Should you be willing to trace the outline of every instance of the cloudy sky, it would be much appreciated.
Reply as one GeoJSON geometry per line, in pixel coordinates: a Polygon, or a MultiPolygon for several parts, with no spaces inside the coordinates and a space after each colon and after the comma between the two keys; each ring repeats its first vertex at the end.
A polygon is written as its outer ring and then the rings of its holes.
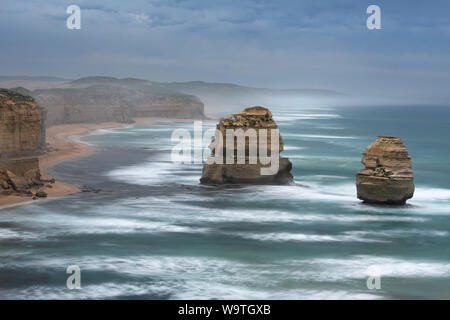
{"type": "Polygon", "coordinates": [[[446,0],[415,1],[399,0],[186,0],[103,0],[44,0],[38,1],[16,0],[2,0],[0,11],[0,75],[46,75],[73,78],[89,75],[110,75],[120,77],[137,77],[160,81],[177,81],[198,80],[235,83],[263,87],[294,88],[325,88],[362,96],[383,96],[401,99],[407,98],[435,102],[450,102],[450,3],[446,0]],[[382,30],[368,30],[366,26],[367,8],[372,3],[381,7],[382,30]],[[81,8],[81,30],[66,29],[67,5],[76,4],[81,8]]]}

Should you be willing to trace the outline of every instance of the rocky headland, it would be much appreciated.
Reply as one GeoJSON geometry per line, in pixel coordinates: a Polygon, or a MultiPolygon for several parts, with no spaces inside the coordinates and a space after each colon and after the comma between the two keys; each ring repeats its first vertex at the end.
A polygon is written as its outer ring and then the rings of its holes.
{"type": "MultiPolygon", "coordinates": [[[[250,151],[252,141],[248,138],[245,139],[245,163],[238,163],[237,146],[236,139],[233,144],[232,148],[227,148],[226,135],[226,129],[236,130],[241,128],[245,134],[250,130],[255,130],[257,137],[257,144],[255,140],[258,155],[261,139],[260,130],[265,129],[267,133],[267,146],[268,154],[271,154],[271,131],[279,128],[273,119],[270,111],[263,107],[257,106],[248,108],[239,113],[229,115],[225,118],[221,118],[217,126],[216,135],[215,140],[222,139],[223,143],[222,163],[205,163],[203,168],[202,175],[200,180],[202,184],[288,184],[292,182],[293,178],[290,172],[292,168],[291,162],[286,158],[281,158],[279,153],[283,151],[283,142],[280,134],[279,136],[278,150],[274,150],[279,164],[278,169],[271,175],[261,174],[261,169],[270,166],[261,163],[259,157],[256,163],[250,163],[249,158],[250,151]],[[226,158],[226,154],[230,154],[233,159],[233,163],[227,163],[226,158]],[[219,133],[221,137],[216,137],[219,133]]],[[[218,156],[213,149],[212,157],[218,156]]]]}
{"type": "Polygon", "coordinates": [[[357,196],[366,203],[381,204],[404,205],[408,199],[412,198],[415,190],[411,158],[401,139],[397,137],[384,136],[380,136],[367,147],[362,159],[365,168],[359,171],[356,175],[357,196]]]}

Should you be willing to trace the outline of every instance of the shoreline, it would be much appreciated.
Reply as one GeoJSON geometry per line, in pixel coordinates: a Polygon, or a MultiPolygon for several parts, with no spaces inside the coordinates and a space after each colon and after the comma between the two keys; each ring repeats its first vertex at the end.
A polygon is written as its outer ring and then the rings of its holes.
{"type": "MultiPolygon", "coordinates": [[[[96,123],[64,124],[51,126],[46,129],[46,141],[50,148],[50,151],[43,155],[39,156],[39,166],[42,179],[47,180],[53,178],[48,175],[48,169],[55,165],[67,160],[88,156],[97,151],[98,147],[89,145],[73,138],[76,137],[81,137],[100,129],[108,129],[119,128],[129,126],[136,126],[158,121],[171,121],[175,122],[190,121],[195,119],[178,119],[150,117],[132,119],[136,122],[131,124],[111,122],[96,123]]],[[[40,189],[46,192],[49,198],[51,198],[68,195],[80,192],[80,190],[77,186],[67,184],[61,181],[56,181],[50,187],[44,187],[40,189]]],[[[0,209],[37,202],[47,199],[47,198],[33,200],[29,197],[13,195],[0,197],[0,209]]],[[[204,121],[211,121],[212,120],[202,120],[204,121]]]]}

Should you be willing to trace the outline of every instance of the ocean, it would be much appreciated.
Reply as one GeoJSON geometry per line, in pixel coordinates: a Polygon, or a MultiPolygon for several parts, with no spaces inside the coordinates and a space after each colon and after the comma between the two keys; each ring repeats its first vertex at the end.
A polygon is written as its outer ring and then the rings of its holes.
{"type": "MultiPolygon", "coordinates": [[[[285,145],[283,155],[291,160],[296,186],[241,186],[225,187],[203,186],[199,184],[202,166],[198,163],[172,163],[170,155],[174,142],[170,140],[174,128],[193,130],[193,121],[177,122],[162,121],[151,124],[96,131],[80,139],[99,148],[98,152],[88,157],[66,161],[52,168],[51,174],[58,179],[85,186],[82,193],[0,210],[0,298],[5,299],[450,299],[450,107],[422,106],[321,107],[309,106],[297,107],[269,106],[279,126],[285,145]],[[355,173],[362,168],[361,159],[364,148],[379,135],[401,136],[413,160],[416,193],[405,207],[364,205],[356,198],[355,173]],[[81,290],[68,290],[66,268],[71,265],[79,266],[81,273],[81,290]],[[367,282],[376,269],[380,287],[369,289],[367,282]]],[[[214,128],[215,122],[203,122],[204,129],[214,128]]]]}

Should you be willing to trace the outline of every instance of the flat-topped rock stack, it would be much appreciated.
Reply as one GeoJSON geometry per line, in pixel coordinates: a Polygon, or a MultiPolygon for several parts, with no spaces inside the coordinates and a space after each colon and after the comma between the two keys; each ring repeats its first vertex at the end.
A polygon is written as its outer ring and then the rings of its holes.
{"type": "MultiPolygon", "coordinates": [[[[203,168],[201,183],[206,184],[287,184],[292,182],[293,178],[290,172],[292,168],[291,162],[286,158],[281,158],[279,153],[283,151],[283,142],[281,136],[278,131],[278,127],[273,119],[270,111],[266,108],[259,106],[244,109],[241,113],[231,114],[224,118],[221,118],[217,126],[216,136],[213,142],[222,139],[223,143],[223,157],[219,157],[223,163],[206,163],[203,168]],[[228,128],[235,131],[241,129],[245,135],[251,136],[251,133],[255,133],[256,139],[244,138],[245,150],[245,155],[239,156],[237,138],[234,136],[234,142],[227,146],[227,132],[228,128]],[[261,142],[266,141],[267,154],[278,163],[274,171],[269,174],[263,170],[270,167],[274,168],[273,164],[261,163],[259,155],[261,142]],[[278,148],[272,149],[272,130],[276,130],[274,133],[278,139],[278,148]],[[256,150],[259,159],[250,161],[251,155],[250,150],[256,150]],[[228,155],[232,157],[232,163],[228,163],[226,156],[228,155]],[[222,137],[217,137],[218,133],[222,137]]],[[[212,158],[218,156],[216,150],[213,150],[212,158]]]]}
{"type": "Polygon", "coordinates": [[[357,197],[367,203],[382,204],[404,205],[408,199],[412,198],[415,190],[411,158],[401,139],[397,137],[384,136],[380,136],[367,147],[362,159],[365,168],[359,171],[356,175],[357,197]]]}

